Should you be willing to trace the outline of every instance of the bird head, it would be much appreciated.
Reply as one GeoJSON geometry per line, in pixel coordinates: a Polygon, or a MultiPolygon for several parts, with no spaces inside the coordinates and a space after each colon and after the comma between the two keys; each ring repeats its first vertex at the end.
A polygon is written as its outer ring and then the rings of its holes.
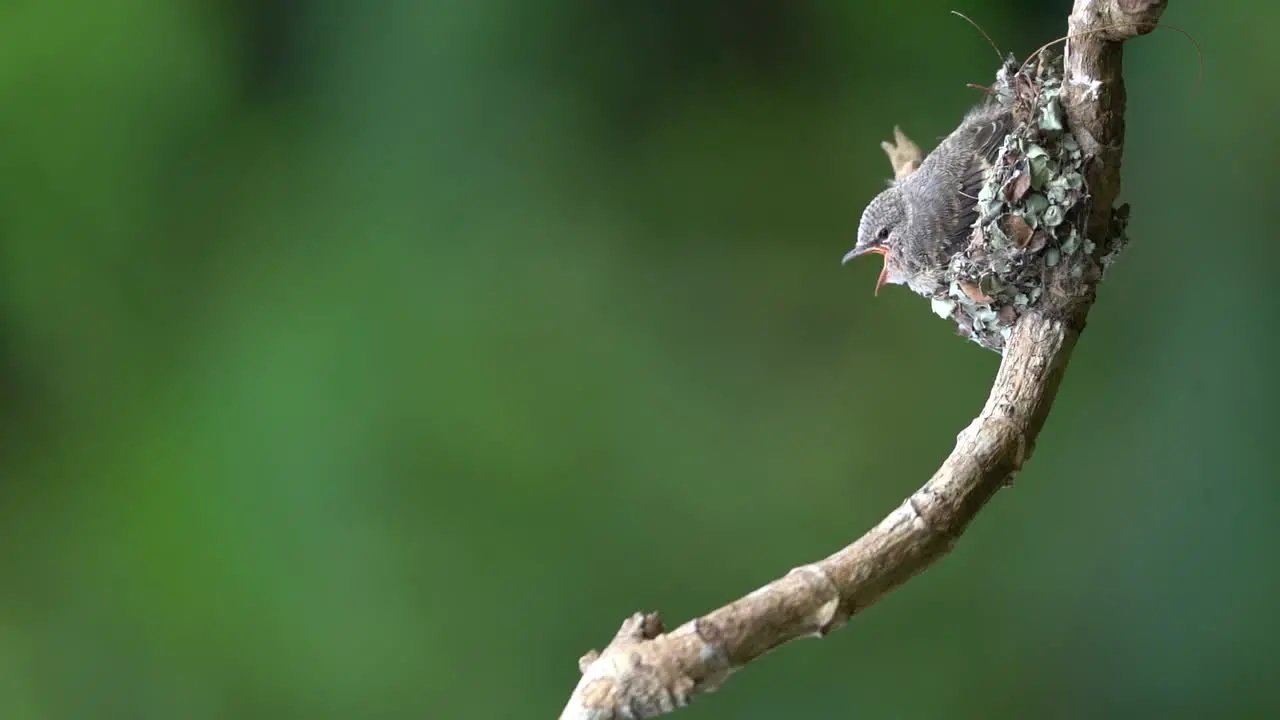
{"type": "Polygon", "coordinates": [[[877,295],[881,286],[888,280],[887,257],[890,250],[895,247],[906,224],[906,215],[900,187],[895,186],[887,189],[876,196],[863,212],[860,222],[855,247],[845,255],[841,262],[845,263],[864,254],[878,254],[886,257],[886,269],[882,271],[875,289],[877,295]]]}

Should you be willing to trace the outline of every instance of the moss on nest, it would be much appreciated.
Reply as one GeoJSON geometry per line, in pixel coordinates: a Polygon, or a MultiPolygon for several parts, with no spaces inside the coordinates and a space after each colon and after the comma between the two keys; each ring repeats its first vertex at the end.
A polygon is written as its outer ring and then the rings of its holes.
{"type": "Polygon", "coordinates": [[[1079,143],[1067,128],[1061,102],[1062,81],[1056,63],[1040,62],[1033,68],[1020,69],[1011,58],[1000,70],[994,87],[995,101],[1011,106],[1016,126],[1005,139],[977,199],[979,214],[969,243],[952,257],[947,275],[951,282],[930,299],[935,314],[955,321],[960,334],[989,349],[1001,352],[1020,314],[1043,303],[1050,278],[1077,285],[1095,284],[1124,247],[1128,208],[1122,205],[1114,213],[1107,255],[1095,259],[1096,246],[1084,234],[1090,198],[1083,170],[1084,157],[1079,143]]]}

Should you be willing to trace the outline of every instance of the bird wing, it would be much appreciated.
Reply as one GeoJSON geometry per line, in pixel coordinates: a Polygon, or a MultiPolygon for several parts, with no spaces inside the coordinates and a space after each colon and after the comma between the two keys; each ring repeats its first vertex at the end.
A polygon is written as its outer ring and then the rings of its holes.
{"type": "Polygon", "coordinates": [[[972,113],[964,124],[967,136],[956,139],[971,151],[960,155],[957,177],[956,211],[953,216],[957,218],[957,224],[950,230],[947,242],[948,247],[957,249],[969,240],[974,222],[978,219],[978,196],[985,182],[987,171],[993,166],[1004,139],[1013,127],[1013,119],[1008,109],[993,103],[979,108],[972,113]]]}

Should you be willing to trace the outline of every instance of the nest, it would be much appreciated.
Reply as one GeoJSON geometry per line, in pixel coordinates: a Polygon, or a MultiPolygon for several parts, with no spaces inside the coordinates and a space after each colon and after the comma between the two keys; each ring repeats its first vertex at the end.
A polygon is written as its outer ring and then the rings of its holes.
{"type": "Polygon", "coordinates": [[[952,256],[946,278],[950,280],[930,298],[935,314],[956,321],[958,333],[989,349],[1001,353],[1020,315],[1047,302],[1050,294],[1088,290],[1096,284],[1124,246],[1128,206],[1116,207],[1105,254],[1098,257],[1098,248],[1084,233],[1090,209],[1090,196],[1083,170],[1084,157],[1080,144],[1067,127],[1060,100],[1062,81],[1058,63],[1040,62],[1032,68],[1021,68],[1011,59],[1000,69],[992,91],[996,101],[1011,106],[1016,126],[1004,140],[977,200],[978,214],[969,243],[952,256]]]}

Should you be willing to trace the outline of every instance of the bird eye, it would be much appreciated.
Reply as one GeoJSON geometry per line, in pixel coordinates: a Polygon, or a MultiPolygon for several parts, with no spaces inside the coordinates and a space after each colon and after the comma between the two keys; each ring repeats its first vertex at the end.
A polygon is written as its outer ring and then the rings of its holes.
{"type": "Polygon", "coordinates": [[[887,227],[882,227],[877,231],[876,236],[877,241],[883,242],[888,239],[890,232],[887,227]]]}

